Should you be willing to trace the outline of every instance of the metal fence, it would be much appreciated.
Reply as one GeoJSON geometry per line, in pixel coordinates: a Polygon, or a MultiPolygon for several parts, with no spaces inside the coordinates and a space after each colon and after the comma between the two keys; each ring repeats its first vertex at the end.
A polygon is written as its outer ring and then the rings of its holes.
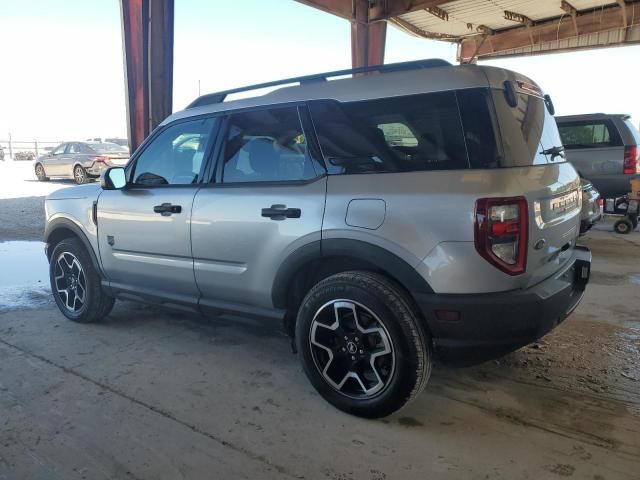
{"type": "MultiPolygon", "coordinates": [[[[60,141],[50,141],[32,140],[30,141],[14,140],[10,138],[7,140],[0,140],[0,146],[4,153],[4,160],[33,160],[43,154],[47,151],[54,148],[62,142],[60,141]]],[[[0,159],[2,159],[2,155],[0,152],[0,159]]]]}

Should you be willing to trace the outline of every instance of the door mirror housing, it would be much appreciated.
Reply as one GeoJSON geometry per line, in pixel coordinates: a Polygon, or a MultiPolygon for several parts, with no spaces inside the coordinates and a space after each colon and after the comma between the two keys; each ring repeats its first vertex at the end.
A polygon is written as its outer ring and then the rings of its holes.
{"type": "Polygon", "coordinates": [[[125,187],[127,183],[125,169],[120,167],[111,167],[105,171],[102,175],[100,180],[101,186],[104,190],[117,190],[121,189],[125,187]]]}

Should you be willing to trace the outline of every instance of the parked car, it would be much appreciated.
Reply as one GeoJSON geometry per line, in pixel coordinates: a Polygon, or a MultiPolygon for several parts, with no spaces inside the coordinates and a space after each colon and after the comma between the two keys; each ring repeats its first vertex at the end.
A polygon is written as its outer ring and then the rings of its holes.
{"type": "Polygon", "coordinates": [[[640,134],[631,121],[629,115],[598,114],[591,114],[555,117],[567,158],[584,177],[589,179],[604,198],[614,198],[622,196],[629,192],[630,179],[640,177],[640,134]]]}
{"type": "Polygon", "coordinates": [[[566,318],[579,303],[588,280],[591,257],[589,250],[576,244],[580,223],[580,180],[572,165],[556,154],[561,145],[555,121],[539,87],[525,76],[502,69],[432,60],[374,67],[381,74],[351,77],[349,70],[281,82],[297,84],[258,97],[225,102],[226,92],[199,97],[185,110],[168,117],[135,152],[126,168],[111,168],[102,175],[100,184],[58,190],[47,198],[45,235],[53,296],[63,315],[76,322],[95,322],[109,314],[116,298],[132,298],[217,314],[230,313],[282,320],[311,383],[324,398],[342,410],[368,418],[394,413],[422,390],[429,379],[434,354],[457,355],[485,348],[509,351],[538,339],[566,318]],[[341,75],[349,78],[319,81],[341,75]]]}
{"type": "Polygon", "coordinates": [[[38,158],[34,165],[35,175],[39,181],[47,181],[50,177],[71,178],[79,184],[87,183],[96,178],[106,169],[113,166],[124,166],[130,157],[128,149],[112,143],[67,142],[59,145],[44,155],[38,158]]]}
{"type": "Polygon", "coordinates": [[[583,234],[590,230],[602,217],[602,200],[599,193],[590,181],[581,178],[582,200],[581,220],[580,229],[580,233],[583,234]]]}

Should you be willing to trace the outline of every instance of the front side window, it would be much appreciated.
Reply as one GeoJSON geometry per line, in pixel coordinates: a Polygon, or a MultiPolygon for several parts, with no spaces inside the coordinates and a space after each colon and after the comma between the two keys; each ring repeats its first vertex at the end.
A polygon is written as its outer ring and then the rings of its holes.
{"type": "Polygon", "coordinates": [[[154,138],[148,146],[136,160],[133,177],[133,184],[147,186],[172,185],[183,185],[194,184],[200,179],[203,162],[207,146],[214,133],[218,120],[214,118],[206,118],[177,123],[167,128],[154,138]]]}
{"type": "Polygon", "coordinates": [[[330,173],[336,174],[397,172],[427,170],[441,170],[469,168],[462,127],[455,92],[446,92],[345,103],[333,101],[312,101],[309,105],[319,142],[330,173]]]}
{"type": "Polygon", "coordinates": [[[71,143],[68,148],[67,151],[68,154],[76,154],[80,153],[80,149],[78,144],[76,143],[71,143]]]}
{"type": "Polygon", "coordinates": [[[64,153],[67,146],[67,144],[61,144],[52,151],[52,155],[60,155],[64,153]]]}
{"type": "Polygon", "coordinates": [[[577,121],[573,122],[561,122],[558,126],[563,145],[568,149],[591,148],[620,146],[621,142],[613,126],[609,121],[577,121]]]}
{"type": "Polygon", "coordinates": [[[228,127],[222,151],[223,168],[222,183],[267,182],[294,181],[307,180],[316,177],[308,150],[307,141],[302,128],[297,107],[285,107],[283,108],[263,109],[233,114],[229,118],[228,127]]]}

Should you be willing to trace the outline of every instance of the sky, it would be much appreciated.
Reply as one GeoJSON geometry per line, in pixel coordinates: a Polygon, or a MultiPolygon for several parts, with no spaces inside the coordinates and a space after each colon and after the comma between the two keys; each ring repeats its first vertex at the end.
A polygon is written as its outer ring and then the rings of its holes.
{"type": "MultiPolygon", "coordinates": [[[[11,133],[14,140],[58,141],[93,137],[126,136],[126,116],[119,0],[23,0],[19,2],[2,0],[0,25],[0,141],[11,133]]],[[[198,82],[203,93],[281,78],[350,67],[350,29],[347,21],[289,0],[175,0],[174,110],[181,110],[198,95],[198,82]]],[[[640,75],[640,46],[634,46],[530,57],[510,58],[481,62],[518,71],[534,79],[553,99],[558,115],[596,112],[633,114],[633,124],[640,123],[640,97],[637,86],[640,75]]],[[[389,26],[385,59],[387,63],[425,58],[442,58],[455,64],[456,45],[414,38],[389,26]]]]}

